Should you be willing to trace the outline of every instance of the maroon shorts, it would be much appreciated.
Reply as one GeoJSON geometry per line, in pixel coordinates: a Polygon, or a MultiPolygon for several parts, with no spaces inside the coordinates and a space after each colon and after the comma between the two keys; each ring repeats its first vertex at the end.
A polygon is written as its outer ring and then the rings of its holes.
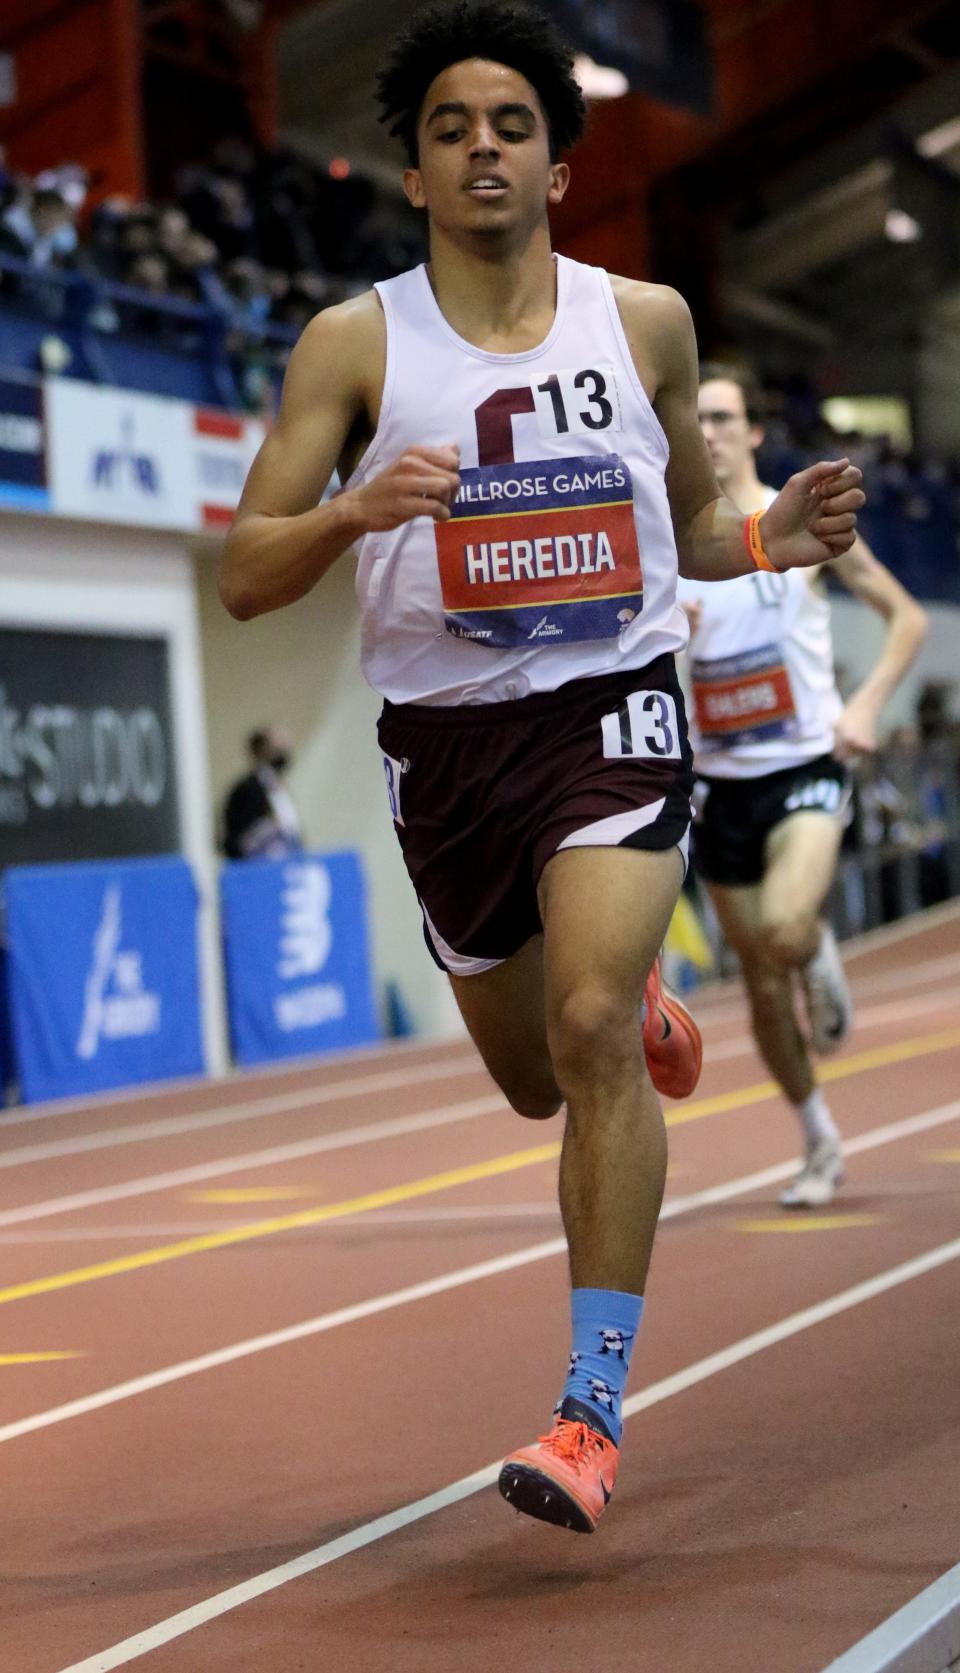
{"type": "Polygon", "coordinates": [[[672,656],[664,655],[639,670],[573,681],[552,692],[506,702],[453,707],[385,704],[378,727],[391,808],[406,865],[423,909],[427,943],[438,965],[456,974],[474,974],[508,958],[541,929],[536,887],[545,864],[562,847],[611,845],[660,851],[679,846],[685,862],[693,778],[683,701],[672,656]]]}

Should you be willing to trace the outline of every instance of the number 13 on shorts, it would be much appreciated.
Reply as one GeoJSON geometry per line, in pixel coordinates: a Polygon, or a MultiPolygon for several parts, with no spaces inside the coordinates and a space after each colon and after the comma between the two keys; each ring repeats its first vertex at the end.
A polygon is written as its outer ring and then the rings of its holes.
{"type": "Polygon", "coordinates": [[[617,710],[602,717],[603,757],[610,759],[622,758],[681,759],[680,735],[674,698],[670,694],[658,691],[639,691],[629,694],[617,710]]]}

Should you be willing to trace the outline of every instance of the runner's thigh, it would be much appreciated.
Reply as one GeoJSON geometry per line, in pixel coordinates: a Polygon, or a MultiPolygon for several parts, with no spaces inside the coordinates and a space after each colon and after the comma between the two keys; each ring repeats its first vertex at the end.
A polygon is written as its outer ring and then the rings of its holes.
{"type": "Polygon", "coordinates": [[[453,992],[468,1030],[490,1074],[519,1113],[538,1119],[555,1113],[561,1098],[556,1088],[547,1040],[544,995],[543,935],[535,935],[514,955],[484,972],[467,976],[449,975],[453,992]]]}
{"type": "Polygon", "coordinates": [[[762,926],[762,885],[733,885],[719,884],[704,880],[725,939],[735,952],[743,956],[751,951],[762,926]]]}
{"type": "Polygon", "coordinates": [[[610,1002],[626,1015],[638,1014],[645,981],[665,936],[683,878],[683,861],[677,847],[660,850],[586,846],[559,851],[545,866],[539,885],[540,910],[544,925],[544,955],[548,1034],[559,1025],[568,1001],[577,994],[610,1002]]]}
{"type": "Polygon", "coordinates": [[[817,917],[833,880],[842,837],[842,821],[837,815],[813,810],[792,813],[771,830],[766,841],[766,867],[762,887],[762,916],[767,922],[789,910],[789,915],[799,918],[817,917]]]}

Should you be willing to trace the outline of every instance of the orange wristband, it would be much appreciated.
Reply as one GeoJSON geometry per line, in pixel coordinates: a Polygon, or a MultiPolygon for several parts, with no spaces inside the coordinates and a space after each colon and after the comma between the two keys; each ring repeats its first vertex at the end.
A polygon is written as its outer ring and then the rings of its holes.
{"type": "Polygon", "coordinates": [[[757,511],[745,518],[743,525],[743,538],[745,547],[756,569],[779,573],[769,559],[764,550],[759,530],[759,523],[764,511],[757,511]]]}

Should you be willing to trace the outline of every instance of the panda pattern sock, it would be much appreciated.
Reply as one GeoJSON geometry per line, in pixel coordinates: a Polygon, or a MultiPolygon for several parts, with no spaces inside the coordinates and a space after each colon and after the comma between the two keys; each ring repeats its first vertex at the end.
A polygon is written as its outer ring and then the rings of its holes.
{"type": "Polygon", "coordinates": [[[567,1378],[558,1408],[559,1415],[584,1423],[607,1436],[619,1447],[622,1430],[621,1407],[633,1343],[638,1330],[644,1303],[641,1296],[625,1292],[581,1288],[571,1293],[572,1347],[567,1378]]]}

